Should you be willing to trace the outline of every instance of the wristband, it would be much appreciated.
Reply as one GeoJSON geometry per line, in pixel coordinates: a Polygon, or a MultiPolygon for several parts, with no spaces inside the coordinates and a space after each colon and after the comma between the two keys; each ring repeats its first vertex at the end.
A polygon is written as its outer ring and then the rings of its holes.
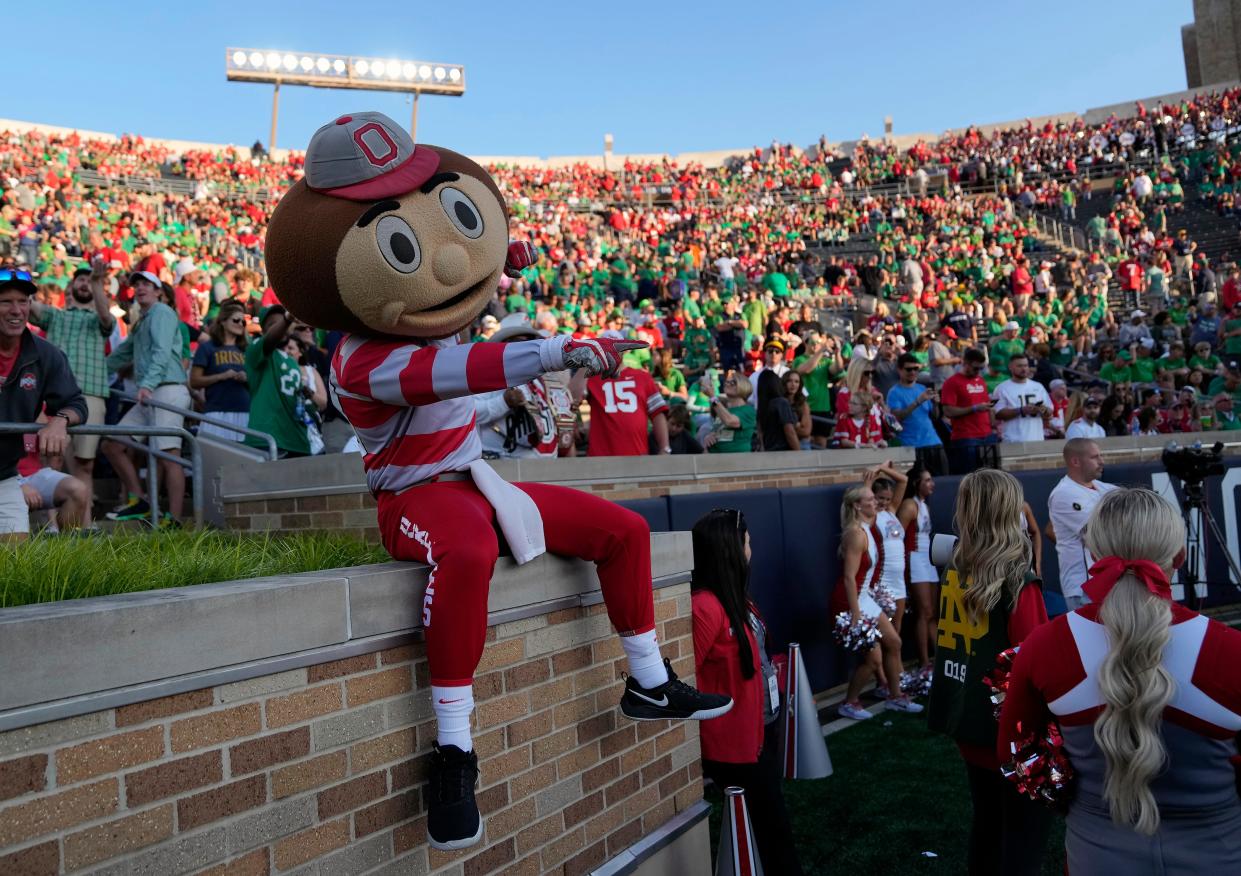
{"type": "Polygon", "coordinates": [[[65,420],[66,426],[72,425],[70,422],[68,414],[62,411],[57,411],[53,416],[61,418],[65,420]]]}

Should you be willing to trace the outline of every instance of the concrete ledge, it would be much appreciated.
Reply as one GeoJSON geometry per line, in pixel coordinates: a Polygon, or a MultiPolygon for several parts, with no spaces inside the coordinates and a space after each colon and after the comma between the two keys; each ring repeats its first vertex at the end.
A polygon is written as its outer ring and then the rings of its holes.
{"type": "Polygon", "coordinates": [[[710,863],[711,856],[709,848],[704,859],[699,849],[693,849],[690,858],[692,862],[687,870],[683,861],[661,861],[661,852],[668,850],[700,824],[705,828],[711,807],[705,800],[700,800],[593,871],[591,876],[629,876],[640,871],[651,874],[666,873],[670,876],[692,876],[695,865],[701,873],[711,872],[710,863]]]}
{"type": "MultiPolygon", "coordinates": [[[[912,465],[915,453],[909,448],[816,451],[772,454],[752,453],[641,457],[640,463],[629,457],[607,457],[542,460],[500,460],[489,463],[507,480],[552,483],[570,486],[610,484],[672,484],[669,490],[680,490],[676,483],[701,482],[724,485],[731,479],[775,478],[822,474],[833,471],[854,473],[890,458],[899,465],[912,465]]],[[[335,455],[270,462],[237,462],[220,471],[219,499],[223,503],[367,492],[359,455],[335,455]]],[[[1107,438],[1099,442],[1105,456],[1128,455],[1133,462],[1155,460],[1170,441],[1211,443],[1223,441],[1230,456],[1241,452],[1241,439],[1236,431],[1179,435],[1107,438]]],[[[1064,441],[1001,444],[1001,461],[1005,468],[1041,466],[1060,458],[1064,441]]]]}
{"type": "MultiPolygon", "coordinates": [[[[237,581],[12,608],[0,610],[0,666],[4,667],[5,682],[0,688],[0,731],[228,681],[235,681],[406,643],[420,635],[422,597],[429,569],[413,563],[386,563],[276,578],[237,581]]],[[[520,567],[507,557],[499,562],[490,585],[489,623],[502,623],[570,607],[600,603],[599,582],[592,563],[546,555],[520,567]]],[[[686,581],[693,562],[689,532],[652,535],[652,569],[658,587],[686,581]]]]}

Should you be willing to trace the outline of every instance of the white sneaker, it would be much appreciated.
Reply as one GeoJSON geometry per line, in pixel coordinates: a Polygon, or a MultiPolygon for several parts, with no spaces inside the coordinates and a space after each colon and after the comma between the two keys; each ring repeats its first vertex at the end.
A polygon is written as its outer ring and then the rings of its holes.
{"type": "Polygon", "coordinates": [[[857,704],[853,704],[846,702],[838,706],[838,714],[843,717],[855,720],[867,720],[873,717],[871,713],[857,704]]]}
{"type": "Polygon", "coordinates": [[[887,700],[884,705],[886,709],[915,714],[924,711],[924,706],[913,702],[908,697],[902,696],[903,697],[894,698],[887,700]]]}

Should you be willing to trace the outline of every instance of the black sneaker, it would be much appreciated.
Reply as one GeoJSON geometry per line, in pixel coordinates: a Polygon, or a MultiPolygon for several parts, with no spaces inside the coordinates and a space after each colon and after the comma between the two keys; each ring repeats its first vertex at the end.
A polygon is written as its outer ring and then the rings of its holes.
{"type": "Polygon", "coordinates": [[[429,844],[434,848],[446,851],[456,850],[472,846],[482,838],[483,824],[476,804],[474,792],[479,773],[477,756],[474,751],[464,752],[456,746],[433,743],[433,752],[431,756],[427,797],[429,809],[427,827],[429,844]]]}
{"type": "Polygon", "coordinates": [[[626,678],[626,688],[620,704],[620,711],[631,720],[703,720],[720,716],[728,712],[733,707],[733,699],[723,694],[703,693],[680,681],[672,669],[669,661],[665,657],[664,664],[670,680],[654,689],[644,689],[631,677],[626,678]]]}
{"type": "Polygon", "coordinates": [[[119,506],[106,514],[107,519],[117,521],[139,520],[150,517],[151,509],[146,499],[132,498],[127,502],[119,506]]]}

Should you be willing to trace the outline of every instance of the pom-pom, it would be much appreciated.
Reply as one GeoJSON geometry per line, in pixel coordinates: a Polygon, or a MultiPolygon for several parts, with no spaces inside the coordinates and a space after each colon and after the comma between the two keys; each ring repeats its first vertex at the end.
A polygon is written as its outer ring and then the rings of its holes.
{"type": "Polygon", "coordinates": [[[870,594],[883,612],[890,618],[895,618],[897,605],[895,597],[889,589],[882,583],[876,583],[870,590],[870,594]]]}
{"type": "Polygon", "coordinates": [[[915,671],[913,672],[903,672],[901,676],[901,687],[904,694],[912,698],[929,696],[932,678],[930,674],[915,671]]]}
{"type": "Polygon", "coordinates": [[[835,620],[834,636],[836,643],[846,650],[852,652],[864,653],[872,649],[878,642],[880,635],[876,619],[863,614],[855,625],[852,621],[852,616],[850,612],[844,611],[838,614],[835,620]]]}
{"type": "Polygon", "coordinates": [[[1019,721],[1017,726],[1018,738],[1010,744],[1012,759],[1001,766],[1001,774],[1015,785],[1019,793],[1033,800],[1045,803],[1061,811],[1066,811],[1073,795],[1075,772],[1063,748],[1063,740],[1059,726],[1054,722],[1049,723],[1041,734],[1026,732],[1019,721]]]}
{"type": "Polygon", "coordinates": [[[1006,695],[1009,683],[1009,678],[1015,658],[1021,646],[1015,646],[999,653],[996,657],[993,669],[984,675],[983,682],[991,690],[990,699],[993,704],[993,715],[998,721],[1006,695]]]}

